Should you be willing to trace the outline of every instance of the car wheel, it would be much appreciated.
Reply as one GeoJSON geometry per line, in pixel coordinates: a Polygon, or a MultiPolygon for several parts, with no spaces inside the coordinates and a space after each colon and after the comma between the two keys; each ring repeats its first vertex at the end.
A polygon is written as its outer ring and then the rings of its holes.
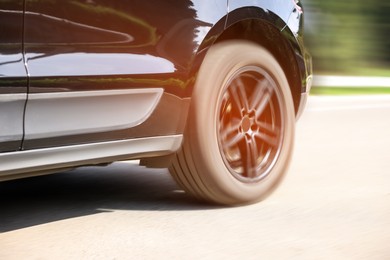
{"type": "Polygon", "coordinates": [[[293,102],[287,79],[282,69],[274,57],[266,49],[251,43],[240,41],[230,41],[214,45],[208,52],[199,71],[192,98],[190,111],[182,147],[177,153],[170,168],[171,174],[181,187],[197,198],[220,204],[231,205],[245,204],[260,200],[270,193],[277,185],[283,177],[292,155],[294,137],[295,117],[293,102]]]}

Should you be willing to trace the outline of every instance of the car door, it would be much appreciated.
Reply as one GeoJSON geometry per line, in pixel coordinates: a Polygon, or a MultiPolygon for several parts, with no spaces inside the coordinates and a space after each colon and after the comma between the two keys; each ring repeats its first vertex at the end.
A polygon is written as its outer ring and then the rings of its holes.
{"type": "MultiPolygon", "coordinates": [[[[24,148],[28,149],[118,139],[117,131],[130,128],[139,124],[147,117],[149,104],[156,102],[162,91],[183,97],[190,93],[185,87],[188,65],[199,43],[195,41],[201,39],[213,24],[196,19],[197,11],[193,1],[127,0],[123,1],[97,0],[72,1],[64,0],[26,0],[25,52],[29,73],[29,96],[26,109],[26,122],[24,148]],[[120,98],[114,93],[121,93],[120,98]],[[120,121],[128,117],[128,121],[120,121]]],[[[209,11],[202,0],[202,10],[215,20],[222,16],[209,11]]],[[[219,4],[222,8],[217,10],[224,15],[224,0],[219,0],[219,4]]],[[[121,138],[129,138],[129,131],[120,133],[121,138]]]]}
{"type": "Polygon", "coordinates": [[[27,87],[27,74],[25,69],[22,49],[23,31],[23,0],[16,0],[14,1],[1,1],[0,4],[0,152],[12,152],[20,149],[23,136],[23,119],[27,87]]]}

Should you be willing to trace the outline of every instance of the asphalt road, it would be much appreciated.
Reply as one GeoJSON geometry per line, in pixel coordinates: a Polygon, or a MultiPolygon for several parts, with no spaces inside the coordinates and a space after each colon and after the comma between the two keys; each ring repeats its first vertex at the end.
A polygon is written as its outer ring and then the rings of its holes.
{"type": "Polygon", "coordinates": [[[254,205],[235,208],[224,208],[196,203],[177,187],[165,170],[150,170],[127,163],[117,163],[107,167],[85,168],[66,173],[9,182],[0,183],[0,259],[381,259],[390,259],[390,96],[384,97],[312,97],[304,114],[297,125],[297,134],[294,158],[287,177],[277,191],[266,200],[254,205]]]}

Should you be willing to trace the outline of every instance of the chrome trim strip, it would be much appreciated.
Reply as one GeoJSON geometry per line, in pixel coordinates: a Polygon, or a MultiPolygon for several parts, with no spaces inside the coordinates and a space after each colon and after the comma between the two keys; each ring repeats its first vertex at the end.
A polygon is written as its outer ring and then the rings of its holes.
{"type": "Polygon", "coordinates": [[[29,100],[34,100],[53,99],[70,98],[93,97],[105,96],[104,97],[119,95],[137,94],[158,93],[162,93],[164,89],[160,88],[146,88],[144,89],[136,89],[114,90],[109,90],[87,91],[83,91],[61,92],[39,93],[33,93],[29,94],[29,100]]]}
{"type": "Polygon", "coordinates": [[[0,102],[21,101],[19,100],[22,100],[24,102],[27,97],[27,94],[25,93],[8,93],[6,94],[0,94],[0,102]]]}
{"type": "Polygon", "coordinates": [[[25,138],[26,140],[92,133],[120,130],[130,128],[143,123],[151,114],[159,102],[163,93],[163,88],[147,88],[145,89],[109,90],[97,91],[59,92],[29,94],[26,111],[25,122],[25,138]]]}
{"type": "Polygon", "coordinates": [[[182,135],[166,136],[134,139],[79,145],[51,148],[5,153],[0,154],[0,180],[12,179],[19,178],[15,175],[30,172],[37,172],[30,175],[39,175],[39,172],[55,169],[74,167],[85,165],[90,165],[115,161],[141,158],[167,155],[176,151],[180,148],[183,137],[182,135]]]}

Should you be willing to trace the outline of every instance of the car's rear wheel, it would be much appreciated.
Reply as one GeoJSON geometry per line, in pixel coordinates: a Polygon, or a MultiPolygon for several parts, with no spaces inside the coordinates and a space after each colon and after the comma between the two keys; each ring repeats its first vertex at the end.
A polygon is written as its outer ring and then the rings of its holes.
{"type": "Polygon", "coordinates": [[[221,204],[232,205],[248,203],[262,199],[272,191],[283,177],[292,155],[295,123],[295,117],[292,97],[286,77],[281,67],[272,55],[265,48],[246,42],[230,42],[214,45],[208,52],[200,69],[193,95],[189,118],[184,137],[183,146],[177,153],[170,169],[172,176],[186,191],[198,198],[221,204]]]}

